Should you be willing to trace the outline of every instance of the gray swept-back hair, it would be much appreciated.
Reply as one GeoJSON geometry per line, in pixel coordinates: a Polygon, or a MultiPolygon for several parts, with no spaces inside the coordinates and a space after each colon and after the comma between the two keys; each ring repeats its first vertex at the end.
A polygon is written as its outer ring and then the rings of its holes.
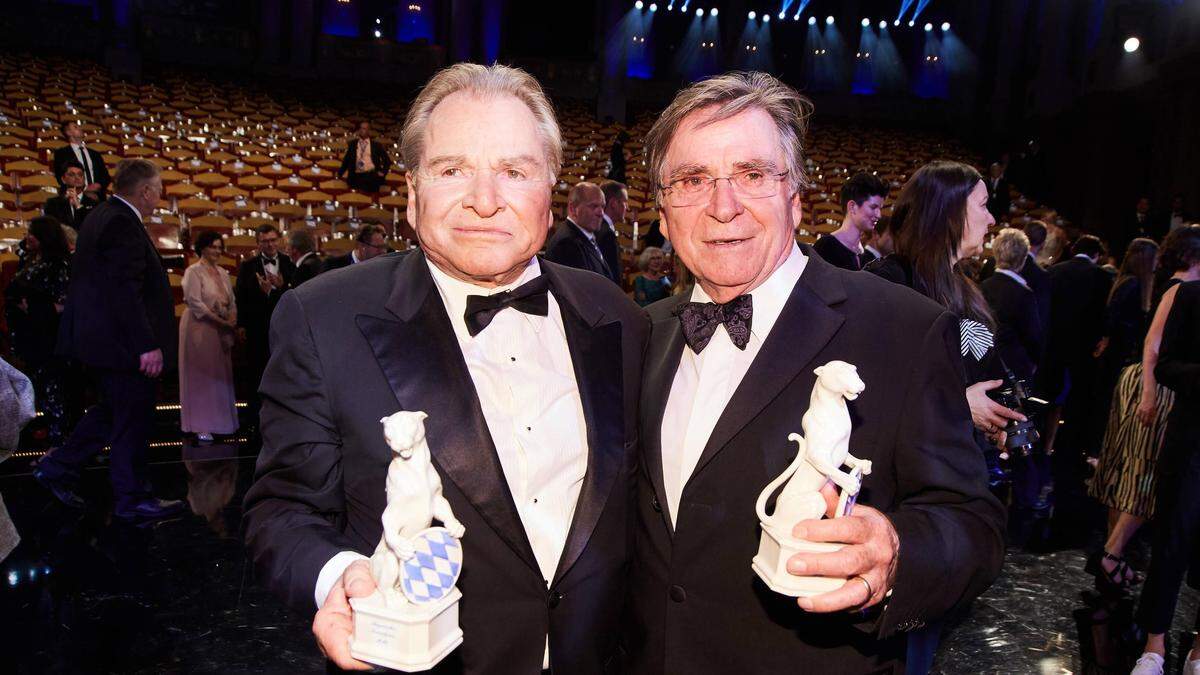
{"type": "MultiPolygon", "coordinates": [[[[808,185],[803,159],[803,144],[813,107],[811,101],[773,76],[762,72],[732,72],[696,82],[679,92],[669,106],[665,109],[646,136],[645,143],[650,172],[657,188],[663,184],[665,178],[662,174],[667,148],[683,120],[698,110],[711,109],[711,113],[700,123],[701,127],[730,118],[745,111],[757,108],[767,113],[774,122],[786,155],[789,183],[794,191],[808,185]]],[[[656,188],[656,194],[661,196],[661,190],[656,188]]]]}
{"type": "Polygon", "coordinates": [[[542,138],[551,184],[556,180],[563,162],[562,136],[552,105],[535,78],[521,69],[497,64],[489,66],[470,63],[458,63],[436,73],[419,93],[408,111],[402,132],[401,153],[409,171],[416,176],[423,160],[425,131],[432,112],[440,102],[450,95],[461,91],[485,99],[507,96],[515,97],[528,107],[536,120],[536,125],[542,138]]]}
{"type": "Polygon", "coordinates": [[[1030,249],[1030,241],[1023,231],[1015,228],[1003,228],[992,241],[992,250],[998,268],[1012,270],[1019,270],[1024,264],[1030,249]]]}

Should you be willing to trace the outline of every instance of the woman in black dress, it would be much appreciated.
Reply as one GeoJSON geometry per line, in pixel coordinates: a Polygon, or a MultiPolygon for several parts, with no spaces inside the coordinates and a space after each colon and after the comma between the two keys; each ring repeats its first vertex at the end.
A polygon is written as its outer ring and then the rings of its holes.
{"type": "Polygon", "coordinates": [[[62,226],[55,218],[45,216],[32,219],[25,237],[26,261],[5,291],[6,316],[14,351],[34,385],[37,408],[42,412],[47,423],[49,444],[54,448],[61,444],[68,430],[68,393],[69,371],[62,361],[54,355],[60,315],[64,306],[69,277],[69,245],[62,226]]]}

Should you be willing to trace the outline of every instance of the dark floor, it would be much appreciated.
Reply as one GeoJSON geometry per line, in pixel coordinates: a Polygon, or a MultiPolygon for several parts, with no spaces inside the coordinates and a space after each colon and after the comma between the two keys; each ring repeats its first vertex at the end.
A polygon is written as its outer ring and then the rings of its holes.
{"type": "MultiPolygon", "coordinates": [[[[20,547],[0,567],[0,640],[0,672],[39,673],[322,673],[325,665],[310,637],[311,616],[294,614],[255,582],[239,538],[240,502],[252,476],[256,447],[238,442],[202,446],[166,441],[152,449],[152,477],[159,495],[187,499],[193,514],[143,530],[112,520],[101,506],[83,517],[59,506],[29,475],[31,456],[12,458],[0,469],[0,491],[24,539],[20,547]]],[[[958,623],[949,625],[934,670],[938,673],[1013,673],[1028,674],[1129,672],[1102,664],[1120,664],[1120,647],[1137,639],[1123,633],[1129,607],[1090,608],[1080,595],[1091,587],[1091,578],[1082,571],[1085,556],[1079,548],[1036,553],[1012,549],[1000,578],[958,623]]],[[[102,506],[107,501],[107,470],[101,465],[86,473],[82,493],[102,506]]],[[[1197,607],[1197,593],[1186,590],[1177,614],[1176,629],[1189,630],[1197,607]]]]}

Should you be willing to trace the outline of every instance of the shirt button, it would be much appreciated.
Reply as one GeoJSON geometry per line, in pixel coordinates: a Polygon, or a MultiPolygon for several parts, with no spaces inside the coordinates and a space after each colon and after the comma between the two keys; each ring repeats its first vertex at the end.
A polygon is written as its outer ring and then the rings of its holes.
{"type": "Polygon", "coordinates": [[[555,591],[551,593],[548,599],[548,604],[549,608],[553,609],[557,607],[560,603],[563,598],[563,593],[555,591]]]}
{"type": "Polygon", "coordinates": [[[682,603],[686,601],[687,595],[684,589],[678,585],[672,585],[669,590],[669,596],[671,600],[677,603],[682,603]]]}
{"type": "Polygon", "coordinates": [[[660,513],[662,512],[662,508],[657,496],[653,496],[651,504],[654,511],[660,513]]]}

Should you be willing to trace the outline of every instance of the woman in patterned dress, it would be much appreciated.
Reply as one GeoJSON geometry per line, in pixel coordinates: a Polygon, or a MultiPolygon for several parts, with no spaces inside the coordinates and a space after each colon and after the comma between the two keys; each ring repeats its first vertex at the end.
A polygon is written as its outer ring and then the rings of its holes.
{"type": "MultiPolygon", "coordinates": [[[[1156,474],[1157,460],[1163,442],[1167,418],[1174,400],[1174,392],[1158,384],[1154,376],[1163,329],[1173,304],[1176,286],[1185,281],[1200,280],[1200,228],[1180,228],[1167,236],[1158,254],[1157,271],[1170,277],[1156,291],[1157,305],[1140,350],[1140,359],[1127,366],[1121,373],[1114,393],[1107,427],[1096,473],[1088,492],[1109,508],[1108,536],[1103,552],[1089,562],[1089,568],[1103,587],[1126,587],[1137,579],[1123,557],[1125,546],[1143,524],[1154,515],[1157,478],[1156,474]]],[[[1121,285],[1119,280],[1111,295],[1116,298],[1121,285]]]]}
{"type": "MultiPolygon", "coordinates": [[[[1005,424],[1011,419],[1025,419],[1022,415],[991,400],[986,393],[1005,383],[995,377],[999,369],[993,344],[993,317],[977,285],[959,269],[958,262],[982,253],[987,230],[995,221],[987,209],[988,191],[980,174],[970,166],[955,162],[933,162],[917,170],[901,190],[889,226],[896,252],[868,264],[865,269],[894,282],[906,285],[939,303],[960,319],[960,347],[966,378],[964,385],[976,431],[976,441],[987,458],[992,475],[999,474],[997,446],[1003,445],[1005,424]]],[[[909,634],[907,673],[928,673],[940,638],[941,621],[909,634]]]]}

